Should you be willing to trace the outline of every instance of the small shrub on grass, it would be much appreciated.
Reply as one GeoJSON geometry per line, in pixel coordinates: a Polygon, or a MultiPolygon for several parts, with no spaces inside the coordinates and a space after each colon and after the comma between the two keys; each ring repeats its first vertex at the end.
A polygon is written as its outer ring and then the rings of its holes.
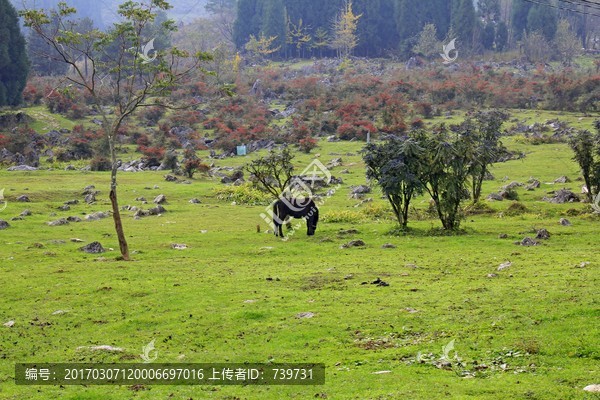
{"type": "Polygon", "coordinates": [[[93,171],[110,171],[112,168],[112,164],[110,160],[108,158],[100,156],[97,156],[92,159],[90,163],[90,169],[93,171]]]}
{"type": "Polygon", "coordinates": [[[327,223],[360,223],[364,218],[362,213],[357,211],[343,210],[338,211],[329,211],[324,214],[322,220],[327,223]]]}
{"type": "Polygon", "coordinates": [[[496,211],[486,203],[482,202],[477,202],[477,203],[466,206],[464,211],[467,216],[473,215],[477,215],[494,214],[496,211]]]}
{"type": "Polygon", "coordinates": [[[388,206],[381,204],[370,204],[360,211],[366,219],[373,220],[391,220],[395,218],[388,206]]]}
{"type": "Polygon", "coordinates": [[[273,200],[272,196],[264,192],[257,189],[250,184],[246,184],[238,186],[226,186],[215,189],[215,194],[218,200],[225,201],[235,202],[239,205],[269,205],[273,200]]]}
{"type": "Polygon", "coordinates": [[[530,211],[529,210],[526,206],[519,202],[513,202],[508,208],[505,213],[505,215],[510,216],[518,216],[526,213],[530,211]]]}

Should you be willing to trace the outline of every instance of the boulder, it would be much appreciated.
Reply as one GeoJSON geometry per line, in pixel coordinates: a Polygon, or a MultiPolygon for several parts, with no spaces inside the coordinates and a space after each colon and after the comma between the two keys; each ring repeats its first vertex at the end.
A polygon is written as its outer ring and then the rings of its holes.
{"type": "Polygon", "coordinates": [[[19,202],[31,202],[31,201],[27,195],[22,195],[16,198],[18,199],[15,199],[19,202]]]}
{"type": "Polygon", "coordinates": [[[341,246],[339,247],[342,249],[357,247],[365,247],[366,245],[364,241],[359,239],[360,240],[355,240],[351,241],[348,243],[341,246]]]}
{"type": "Polygon", "coordinates": [[[541,229],[537,231],[536,239],[539,240],[545,240],[550,239],[551,234],[545,229],[541,229]]]}
{"type": "Polygon", "coordinates": [[[4,230],[10,227],[9,223],[3,220],[0,220],[0,230],[4,230]]]}
{"type": "Polygon", "coordinates": [[[167,210],[160,204],[155,207],[148,210],[149,215],[159,215],[165,213],[167,210]]]}
{"type": "Polygon", "coordinates": [[[193,199],[192,199],[188,202],[191,204],[201,204],[201,201],[199,199],[195,198],[193,199]]]}
{"type": "Polygon", "coordinates": [[[153,201],[155,204],[162,204],[166,203],[167,200],[165,195],[163,194],[161,194],[157,196],[156,197],[153,201]]]}
{"type": "Polygon", "coordinates": [[[569,178],[566,176],[562,176],[553,181],[555,182],[553,183],[559,184],[563,184],[571,182],[569,178]]]}
{"type": "Polygon", "coordinates": [[[61,218],[61,219],[53,221],[46,223],[50,226],[60,226],[69,224],[69,223],[66,218],[61,218]]]}
{"type": "Polygon", "coordinates": [[[492,194],[488,195],[487,200],[498,201],[503,201],[504,199],[504,198],[501,194],[497,193],[490,193],[492,194]]]}
{"type": "Polygon", "coordinates": [[[8,171],[35,171],[39,169],[28,165],[17,165],[19,166],[15,166],[8,168],[8,171]]]}
{"type": "Polygon", "coordinates": [[[562,218],[561,218],[559,222],[560,225],[565,226],[571,226],[572,224],[568,219],[562,218]]]}
{"type": "Polygon", "coordinates": [[[554,196],[550,198],[546,197],[542,200],[552,203],[559,204],[574,202],[579,202],[580,198],[576,194],[569,190],[565,189],[562,189],[554,193],[554,196]]]}
{"type": "Polygon", "coordinates": [[[106,251],[100,243],[96,241],[89,244],[80,248],[80,250],[90,254],[96,254],[103,253],[106,251]]]}

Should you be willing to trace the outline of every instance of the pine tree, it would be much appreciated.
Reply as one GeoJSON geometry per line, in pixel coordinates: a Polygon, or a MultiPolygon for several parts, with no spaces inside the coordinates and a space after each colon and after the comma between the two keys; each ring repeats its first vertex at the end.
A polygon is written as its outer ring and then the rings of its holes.
{"type": "Polygon", "coordinates": [[[552,41],[557,29],[558,19],[556,11],[546,5],[538,4],[534,4],[530,9],[527,18],[527,32],[530,33],[537,31],[542,32],[547,41],[552,41]]]}
{"type": "Polygon", "coordinates": [[[256,20],[257,0],[239,0],[237,4],[237,17],[234,23],[233,30],[233,39],[235,44],[238,49],[244,48],[244,46],[249,40],[251,35],[258,36],[259,32],[259,27],[252,23],[256,20]]]}
{"type": "Polygon", "coordinates": [[[523,32],[526,31],[527,27],[528,14],[532,6],[532,3],[522,0],[513,0],[511,15],[512,26],[514,38],[518,40],[522,38],[523,32]]]}
{"type": "Polygon", "coordinates": [[[0,106],[16,106],[22,102],[22,92],[25,87],[29,69],[29,62],[27,57],[26,42],[20,30],[19,21],[15,8],[10,4],[8,0],[0,0],[0,106]]]}
{"type": "Polygon", "coordinates": [[[272,37],[276,38],[272,44],[272,47],[276,48],[283,49],[286,44],[286,13],[283,0],[266,0],[263,5],[261,27],[260,31],[261,35],[268,38],[272,37]]]}
{"type": "Polygon", "coordinates": [[[473,36],[476,20],[475,11],[472,0],[454,0],[452,3],[452,15],[451,17],[453,30],[456,32],[459,46],[468,48],[469,50],[473,45],[473,36]]]}

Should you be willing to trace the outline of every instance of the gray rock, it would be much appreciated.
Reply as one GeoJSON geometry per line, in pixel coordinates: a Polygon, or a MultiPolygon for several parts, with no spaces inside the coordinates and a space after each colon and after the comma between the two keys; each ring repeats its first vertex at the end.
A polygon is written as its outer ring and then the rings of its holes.
{"type": "Polygon", "coordinates": [[[177,182],[178,180],[178,178],[176,176],[168,174],[169,175],[165,175],[165,177],[164,177],[167,182],[177,182]]]}
{"type": "Polygon", "coordinates": [[[562,176],[553,181],[555,182],[553,183],[562,184],[571,182],[569,178],[566,176],[562,176]]]}
{"type": "Polygon", "coordinates": [[[96,202],[96,193],[90,193],[85,196],[85,201],[87,204],[91,204],[95,202],[96,202]]]}
{"type": "Polygon", "coordinates": [[[201,201],[199,199],[195,198],[193,199],[192,199],[188,202],[191,204],[201,204],[201,201]]]}
{"type": "Polygon", "coordinates": [[[67,165],[69,166],[65,167],[65,171],[73,171],[77,169],[72,165],[67,165]]]}
{"type": "Polygon", "coordinates": [[[534,179],[533,181],[532,181],[525,187],[527,191],[532,191],[536,189],[540,188],[541,184],[540,181],[534,179]]]}
{"type": "Polygon", "coordinates": [[[565,189],[562,189],[554,193],[554,196],[550,198],[546,197],[542,200],[552,203],[557,204],[561,204],[573,202],[579,202],[580,198],[576,194],[569,190],[565,189]]]}
{"type": "Polygon", "coordinates": [[[57,208],[61,211],[68,211],[72,208],[68,205],[64,205],[57,208]]]}
{"type": "Polygon", "coordinates": [[[166,203],[167,200],[165,195],[163,194],[161,194],[157,196],[156,197],[153,201],[155,204],[162,204],[166,203]]]}
{"type": "Polygon", "coordinates": [[[568,219],[562,218],[561,218],[559,222],[560,225],[565,226],[571,226],[572,224],[568,219]]]}
{"type": "Polygon", "coordinates": [[[522,246],[534,246],[538,245],[538,242],[537,242],[531,238],[527,237],[520,242],[518,242],[516,243],[522,246]]]}
{"type": "Polygon", "coordinates": [[[393,249],[398,248],[394,245],[389,243],[387,243],[381,246],[384,249],[393,249]]]}
{"type": "Polygon", "coordinates": [[[499,193],[491,193],[491,194],[487,196],[487,200],[498,201],[503,201],[504,199],[504,197],[499,193]]]}
{"type": "Polygon", "coordinates": [[[79,204],[79,200],[75,199],[67,201],[63,204],[68,205],[75,205],[79,204]]]}
{"type": "Polygon", "coordinates": [[[358,186],[352,186],[351,189],[351,194],[366,194],[371,192],[371,188],[368,186],[364,185],[360,185],[358,186]]]}
{"type": "Polygon", "coordinates": [[[593,384],[585,387],[583,390],[589,392],[596,393],[600,393],[600,384],[593,384]]]}
{"type": "Polygon", "coordinates": [[[68,222],[72,222],[77,223],[82,221],[83,220],[79,217],[75,216],[69,216],[67,219],[68,222]]]}
{"type": "Polygon", "coordinates": [[[9,223],[3,220],[0,220],[0,230],[2,230],[6,229],[10,227],[9,223]]]}
{"type": "Polygon", "coordinates": [[[541,229],[537,231],[536,239],[539,240],[545,240],[550,239],[551,234],[545,229],[541,229]]]}
{"type": "Polygon", "coordinates": [[[165,213],[167,210],[160,204],[155,207],[148,210],[149,215],[157,215],[165,213]]]}
{"type": "Polygon", "coordinates": [[[39,169],[37,168],[26,165],[17,165],[19,166],[15,166],[8,168],[8,171],[35,171],[39,169]]]}
{"type": "Polygon", "coordinates": [[[46,223],[50,226],[60,226],[69,224],[69,223],[66,218],[62,218],[60,219],[46,223]]]}
{"type": "Polygon", "coordinates": [[[96,254],[103,253],[106,251],[100,243],[96,241],[89,244],[80,248],[80,250],[90,254],[96,254]]]}
{"type": "Polygon", "coordinates": [[[30,216],[32,215],[32,212],[29,210],[27,209],[25,210],[19,215],[23,217],[30,216]]]}
{"type": "Polygon", "coordinates": [[[359,239],[360,240],[355,240],[351,241],[348,243],[341,246],[339,247],[342,249],[357,247],[365,247],[366,245],[364,241],[359,239]]]}
{"type": "Polygon", "coordinates": [[[27,195],[22,195],[18,197],[17,198],[16,200],[20,202],[31,202],[31,201],[27,195]]]}
{"type": "Polygon", "coordinates": [[[85,220],[90,221],[94,221],[102,219],[109,217],[110,214],[109,213],[101,212],[96,212],[85,216],[85,220]]]}

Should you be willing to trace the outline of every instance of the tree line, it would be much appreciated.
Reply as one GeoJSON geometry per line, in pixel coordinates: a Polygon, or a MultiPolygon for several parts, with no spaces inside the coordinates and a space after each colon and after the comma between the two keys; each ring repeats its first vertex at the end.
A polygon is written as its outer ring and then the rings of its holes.
{"type": "Polygon", "coordinates": [[[335,40],[338,33],[336,23],[350,4],[354,15],[357,19],[354,55],[367,57],[398,56],[405,58],[420,54],[414,50],[424,29],[429,25],[435,26],[435,38],[439,41],[455,38],[462,51],[475,54],[488,50],[501,51],[516,47],[528,35],[539,32],[548,42],[554,39],[561,19],[566,20],[583,47],[590,45],[589,33],[598,22],[598,18],[591,15],[587,6],[581,6],[559,0],[541,0],[534,2],[522,0],[330,0],[237,0],[237,16],[233,29],[233,40],[238,50],[244,50],[248,42],[255,38],[271,38],[269,55],[280,58],[332,56],[336,54],[335,40]]]}

